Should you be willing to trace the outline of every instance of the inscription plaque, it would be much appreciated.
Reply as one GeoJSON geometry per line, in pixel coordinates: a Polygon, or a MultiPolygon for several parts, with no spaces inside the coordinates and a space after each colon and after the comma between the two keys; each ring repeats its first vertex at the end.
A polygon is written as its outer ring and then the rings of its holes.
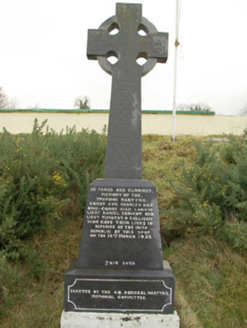
{"type": "Polygon", "coordinates": [[[84,219],[84,223],[78,262],[78,266],[82,268],[94,268],[139,269],[163,269],[163,264],[159,227],[159,221],[156,190],[153,184],[148,181],[138,180],[115,180],[97,179],[90,185],[84,219]]]}
{"type": "Polygon", "coordinates": [[[101,311],[111,310],[117,312],[124,307],[127,312],[148,312],[150,311],[160,313],[164,312],[164,308],[172,303],[172,288],[167,287],[164,281],[160,280],[135,280],[113,279],[76,279],[72,285],[68,286],[68,302],[73,306],[76,311],[90,311],[94,310],[101,311]],[[104,302],[104,308],[102,308],[102,299],[104,302]]]}
{"type": "Polygon", "coordinates": [[[123,270],[111,269],[87,269],[79,268],[76,261],[71,265],[65,276],[66,287],[65,290],[65,311],[84,312],[82,311],[105,312],[136,313],[152,313],[169,314],[173,313],[174,307],[174,286],[175,282],[174,277],[168,262],[164,261],[164,265],[162,270],[143,270],[127,269],[123,270]]]}

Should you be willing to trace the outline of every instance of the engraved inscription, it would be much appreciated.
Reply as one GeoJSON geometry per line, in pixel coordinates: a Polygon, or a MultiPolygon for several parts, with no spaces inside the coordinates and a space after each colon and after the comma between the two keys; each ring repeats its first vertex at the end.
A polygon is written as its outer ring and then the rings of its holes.
{"type": "Polygon", "coordinates": [[[74,305],[74,310],[88,310],[95,309],[104,311],[113,310],[119,312],[127,310],[131,312],[140,311],[148,312],[149,310],[159,313],[163,312],[166,306],[171,304],[172,298],[172,289],[166,285],[163,280],[146,280],[102,279],[76,279],[68,288],[68,302],[74,305]],[[104,308],[102,308],[101,302],[102,298],[104,301],[104,308]]]}
{"type": "MultiPolygon", "coordinates": [[[[97,187],[90,190],[91,194],[95,195],[88,205],[85,217],[89,226],[89,230],[90,238],[123,239],[128,239],[149,240],[153,238],[150,228],[154,225],[154,204],[148,199],[153,190],[148,188],[105,188],[97,187]]],[[[112,265],[110,262],[106,265],[112,265]]],[[[114,265],[118,265],[118,263],[114,263],[114,265]]],[[[135,265],[129,263],[127,265],[135,265]]]]}
{"type": "Polygon", "coordinates": [[[100,179],[92,183],[89,187],[89,191],[86,209],[84,216],[83,231],[78,262],[80,267],[87,268],[127,269],[125,270],[153,268],[158,269],[163,268],[160,234],[159,231],[159,221],[156,190],[152,183],[145,181],[119,180],[120,181],[100,179]],[[101,251],[106,248],[107,252],[101,251]],[[87,252],[90,248],[90,254],[87,252]]]}

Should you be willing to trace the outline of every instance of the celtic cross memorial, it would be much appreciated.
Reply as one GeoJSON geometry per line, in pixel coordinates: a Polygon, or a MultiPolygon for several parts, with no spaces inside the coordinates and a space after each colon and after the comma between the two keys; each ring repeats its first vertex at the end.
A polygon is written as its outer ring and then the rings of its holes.
{"type": "Polygon", "coordinates": [[[150,181],[142,180],[141,163],[141,77],[148,73],[154,67],[157,62],[165,63],[168,56],[168,34],[158,32],[154,25],[142,16],[142,5],[118,3],[116,7],[116,15],[108,19],[97,29],[88,31],[88,40],[87,55],[89,59],[95,59],[106,72],[112,75],[112,88],[110,108],[106,157],[104,178],[93,181],[89,186],[78,259],[72,263],[65,274],[65,309],[63,313],[64,321],[75,313],[107,313],[144,314],[169,315],[174,313],[174,296],[175,280],[171,269],[167,261],[163,261],[156,188],[150,181]],[[138,58],[146,58],[145,64],[141,65],[137,62],[138,58]],[[117,61],[114,65],[108,61],[111,56],[115,57],[117,61]]]}

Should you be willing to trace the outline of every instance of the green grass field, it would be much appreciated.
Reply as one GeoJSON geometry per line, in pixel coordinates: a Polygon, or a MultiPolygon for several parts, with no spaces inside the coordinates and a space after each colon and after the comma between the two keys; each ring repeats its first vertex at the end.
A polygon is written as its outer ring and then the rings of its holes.
{"type": "MultiPolygon", "coordinates": [[[[178,138],[174,144],[170,137],[158,136],[143,136],[143,179],[152,181],[157,189],[163,245],[164,259],[169,261],[176,278],[175,307],[180,317],[181,323],[181,328],[242,328],[247,327],[247,261],[245,249],[238,248],[231,239],[220,238],[220,234],[205,229],[204,224],[187,221],[188,227],[184,228],[179,219],[172,214],[180,205],[184,206],[178,199],[178,195],[174,188],[180,183],[179,178],[184,166],[189,167],[197,156],[196,149],[190,136],[178,138]]],[[[64,194],[63,199],[70,199],[70,204],[60,208],[48,208],[57,212],[61,218],[47,228],[27,236],[25,240],[21,237],[23,246],[19,252],[21,254],[18,259],[8,258],[8,253],[1,251],[0,264],[0,287],[2,291],[0,295],[0,327],[5,328],[52,328],[59,327],[60,316],[63,309],[63,275],[71,262],[78,254],[83,218],[83,206],[77,204],[81,188],[71,182],[70,188],[58,191],[64,194]],[[23,251],[27,253],[26,257],[22,255],[23,251]]],[[[63,186],[68,184],[69,179],[75,178],[76,174],[70,176],[67,169],[68,181],[63,181],[63,186]]],[[[90,168],[90,179],[97,177],[90,168]]],[[[61,170],[60,175],[65,179],[65,173],[61,170]]],[[[10,167],[4,162],[3,168],[10,167]]],[[[3,184],[3,171],[0,180],[3,184]]],[[[3,231],[4,221],[0,227],[3,231]]],[[[0,239],[4,235],[0,232],[0,239]]]]}

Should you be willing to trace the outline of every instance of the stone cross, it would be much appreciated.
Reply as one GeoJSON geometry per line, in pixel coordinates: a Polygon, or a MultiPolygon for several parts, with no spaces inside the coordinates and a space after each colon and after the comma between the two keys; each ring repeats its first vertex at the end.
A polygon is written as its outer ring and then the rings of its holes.
{"type": "Polygon", "coordinates": [[[110,108],[105,169],[104,177],[115,179],[141,179],[142,175],[141,168],[141,164],[142,160],[141,155],[142,150],[141,143],[141,77],[145,75],[154,67],[157,62],[165,63],[168,56],[168,33],[159,33],[153,24],[146,19],[142,17],[142,4],[131,4],[117,3],[116,8],[116,15],[108,19],[100,26],[98,30],[88,30],[88,42],[87,55],[89,59],[96,59],[104,70],[112,76],[112,87],[110,108]],[[144,58],[148,61],[142,66],[137,63],[137,58],[144,58]],[[111,64],[107,59],[112,56],[116,57],[118,62],[111,64]]]}

